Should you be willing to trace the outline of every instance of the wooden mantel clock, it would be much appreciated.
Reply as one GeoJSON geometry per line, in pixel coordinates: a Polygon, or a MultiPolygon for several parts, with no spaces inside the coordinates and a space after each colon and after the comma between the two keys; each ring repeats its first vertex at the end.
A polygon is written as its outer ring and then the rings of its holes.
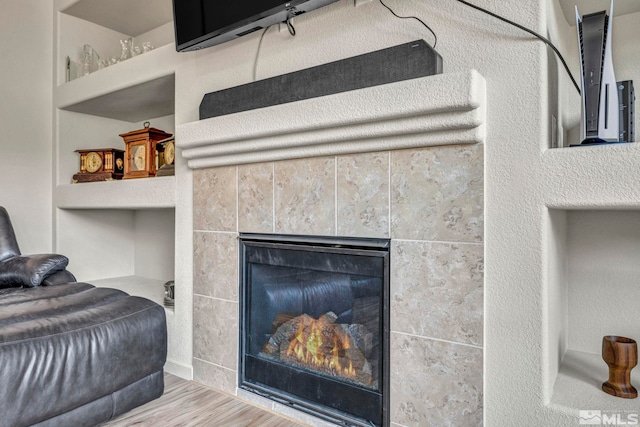
{"type": "Polygon", "coordinates": [[[124,179],[151,177],[155,176],[157,171],[157,165],[156,161],[157,157],[156,148],[158,142],[173,135],[155,128],[151,128],[149,122],[145,122],[143,129],[137,130],[119,135],[124,139],[125,147],[125,160],[124,179]]]}
{"type": "Polygon", "coordinates": [[[82,149],[76,150],[80,155],[80,171],[73,176],[73,183],[84,182],[107,181],[109,180],[122,179],[124,172],[124,151],[112,148],[105,148],[101,149],[82,149]]]}

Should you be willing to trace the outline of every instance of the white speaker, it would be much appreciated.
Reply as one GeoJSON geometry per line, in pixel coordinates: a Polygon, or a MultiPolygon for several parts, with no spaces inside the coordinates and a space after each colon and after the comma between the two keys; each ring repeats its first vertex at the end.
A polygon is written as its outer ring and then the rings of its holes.
{"type": "Polygon", "coordinates": [[[582,144],[588,144],[619,141],[619,106],[618,93],[612,58],[612,32],[613,0],[612,0],[608,16],[605,10],[580,17],[577,6],[575,8],[581,66],[582,107],[581,122],[581,136],[582,144]]]}

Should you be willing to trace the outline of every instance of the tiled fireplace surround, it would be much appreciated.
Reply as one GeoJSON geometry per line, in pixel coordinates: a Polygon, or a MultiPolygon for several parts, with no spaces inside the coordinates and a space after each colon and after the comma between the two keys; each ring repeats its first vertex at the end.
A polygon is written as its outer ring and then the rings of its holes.
{"type": "MultiPolygon", "coordinates": [[[[361,153],[342,154],[337,147],[332,154],[302,158],[297,153],[272,155],[265,149],[264,157],[273,161],[244,163],[230,159],[223,166],[207,167],[207,163],[190,162],[194,172],[194,304],[193,323],[194,335],[193,364],[195,380],[314,425],[325,426],[329,424],[237,388],[238,350],[238,232],[248,232],[391,238],[390,418],[393,426],[482,425],[483,345],[483,201],[484,80],[476,73],[461,75],[428,77],[427,84],[464,86],[456,89],[467,104],[444,108],[428,107],[424,115],[429,122],[438,123],[448,120],[445,116],[467,114],[473,110],[476,118],[453,129],[448,125],[425,126],[423,144],[413,141],[410,146],[389,144],[389,150],[364,149],[361,153]]],[[[185,157],[189,157],[189,143],[198,139],[187,129],[182,132],[187,143],[183,145],[185,157]]],[[[447,103],[436,100],[415,102],[437,105],[447,103]]],[[[306,108],[318,108],[317,101],[310,100],[306,108]]],[[[419,133],[413,131],[408,138],[419,141],[419,133]]],[[[224,125],[218,118],[210,126],[224,125]]],[[[328,101],[340,104],[340,97],[328,101]]],[[[211,155],[212,164],[220,157],[211,155]]],[[[364,147],[378,147],[365,142],[364,147]]],[[[372,141],[382,137],[371,135],[372,141]]]]}

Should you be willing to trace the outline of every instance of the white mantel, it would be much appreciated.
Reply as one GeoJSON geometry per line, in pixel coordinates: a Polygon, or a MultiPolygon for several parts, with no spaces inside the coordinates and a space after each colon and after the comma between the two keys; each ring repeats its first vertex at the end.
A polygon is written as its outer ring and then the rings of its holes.
{"type": "Polygon", "coordinates": [[[398,82],[211,118],[181,125],[176,132],[176,143],[192,169],[300,158],[390,150],[439,145],[481,143],[485,140],[486,86],[484,78],[475,70],[460,73],[449,73],[398,82]]]}

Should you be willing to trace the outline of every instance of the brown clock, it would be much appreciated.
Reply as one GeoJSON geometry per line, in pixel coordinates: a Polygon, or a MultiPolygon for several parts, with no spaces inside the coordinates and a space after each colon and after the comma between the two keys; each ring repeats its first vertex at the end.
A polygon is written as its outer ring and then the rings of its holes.
{"type": "Polygon", "coordinates": [[[124,151],[112,148],[104,148],[100,149],[82,149],[76,150],[80,155],[80,171],[73,176],[73,183],[84,182],[106,181],[109,180],[122,179],[124,174],[124,151]]]}
{"type": "Polygon", "coordinates": [[[119,135],[124,139],[125,147],[124,172],[124,179],[150,177],[155,176],[157,171],[157,158],[156,147],[158,142],[172,136],[172,135],[156,128],[151,128],[149,122],[145,122],[143,129],[137,130],[119,135]]]}

